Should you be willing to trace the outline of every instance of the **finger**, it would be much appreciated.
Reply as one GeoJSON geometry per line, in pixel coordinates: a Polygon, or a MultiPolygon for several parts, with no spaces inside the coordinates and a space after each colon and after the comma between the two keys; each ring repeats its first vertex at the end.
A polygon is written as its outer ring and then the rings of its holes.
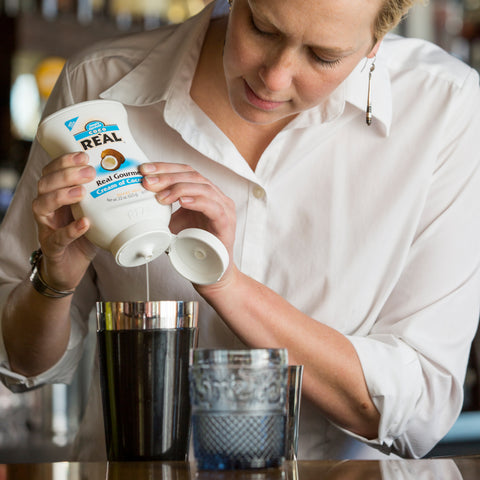
{"type": "Polygon", "coordinates": [[[174,183],[187,182],[204,184],[209,185],[218,192],[222,194],[220,190],[206,178],[187,164],[172,163],[152,162],[153,163],[142,164],[139,168],[140,171],[145,178],[143,182],[145,187],[152,191],[158,192],[167,188],[174,183]]]}
{"type": "Polygon", "coordinates": [[[160,203],[169,204],[179,201],[182,207],[191,211],[202,213],[207,219],[215,224],[214,229],[220,231],[229,222],[235,221],[235,206],[232,200],[207,179],[188,165],[182,164],[156,162],[149,164],[145,164],[140,167],[141,172],[146,175],[143,182],[146,188],[156,193],[156,198],[160,203]]]}
{"type": "Polygon", "coordinates": [[[203,179],[203,183],[199,183],[199,180],[193,181],[190,177],[178,176],[175,182],[171,181],[168,181],[164,188],[157,191],[155,196],[160,203],[167,204],[171,204],[182,199],[186,203],[190,201],[194,198],[203,196],[213,202],[217,202],[222,203],[227,197],[222,193],[212,184],[208,183],[203,179]]]}
{"type": "Polygon", "coordinates": [[[38,186],[38,191],[39,195],[70,187],[81,185],[92,181],[96,175],[94,167],[88,166],[73,167],[69,167],[59,170],[54,171],[43,176],[39,179],[38,186]]]}
{"type": "Polygon", "coordinates": [[[42,249],[46,255],[53,257],[56,255],[63,253],[64,249],[81,237],[87,232],[90,226],[89,220],[85,217],[67,224],[65,227],[57,229],[55,232],[44,235],[40,231],[40,235],[42,239],[42,249]]]}
{"type": "Polygon", "coordinates": [[[149,190],[155,192],[159,192],[163,190],[168,190],[173,185],[179,183],[204,184],[212,185],[211,183],[196,171],[191,169],[187,170],[180,170],[173,172],[165,172],[158,174],[147,175],[143,180],[144,187],[149,190]]]}
{"type": "Polygon", "coordinates": [[[33,200],[32,207],[35,218],[39,221],[45,222],[45,218],[49,217],[56,211],[62,207],[74,204],[82,200],[86,193],[85,187],[81,186],[65,188],[42,194],[33,200]]]}
{"type": "Polygon", "coordinates": [[[208,231],[217,237],[225,246],[231,255],[235,238],[236,222],[235,211],[227,205],[223,204],[213,203],[210,201],[206,202],[202,197],[197,197],[192,202],[184,203],[172,216],[170,224],[170,229],[173,233],[177,234],[186,228],[196,227],[208,231]]]}
{"type": "Polygon", "coordinates": [[[152,191],[158,191],[167,188],[170,184],[183,181],[198,182],[209,182],[191,167],[185,164],[156,162],[141,165],[139,169],[142,174],[145,177],[143,182],[144,187],[152,191]]]}
{"type": "Polygon", "coordinates": [[[77,167],[89,164],[89,157],[86,153],[82,152],[76,152],[63,155],[53,160],[44,167],[42,171],[42,175],[47,175],[55,171],[60,170],[71,167],[77,167]]]}
{"type": "Polygon", "coordinates": [[[157,162],[151,162],[144,164],[140,165],[139,170],[143,175],[159,174],[168,173],[184,172],[189,171],[194,171],[193,168],[186,164],[177,163],[157,162]]]}
{"type": "Polygon", "coordinates": [[[185,209],[203,214],[208,220],[211,227],[209,229],[216,233],[222,232],[229,224],[233,216],[229,207],[229,206],[219,202],[202,196],[195,196],[197,197],[180,198],[180,205],[185,209]]]}
{"type": "MultiPolygon", "coordinates": [[[[205,218],[209,221],[216,232],[220,231],[224,228],[236,218],[235,204],[230,198],[218,193],[216,189],[210,185],[188,184],[176,184],[166,198],[161,197],[160,202],[165,204],[174,202],[178,200],[181,206],[189,211],[202,213],[205,218]]],[[[161,196],[164,192],[157,194],[161,196]]]]}

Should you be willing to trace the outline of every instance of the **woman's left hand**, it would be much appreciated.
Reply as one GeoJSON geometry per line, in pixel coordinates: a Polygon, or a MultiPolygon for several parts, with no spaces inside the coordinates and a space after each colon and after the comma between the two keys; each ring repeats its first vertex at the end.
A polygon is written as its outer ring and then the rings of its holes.
{"type": "Polygon", "coordinates": [[[236,214],[234,202],[217,187],[190,166],[183,164],[172,163],[152,162],[140,166],[140,172],[144,175],[143,184],[146,189],[155,192],[158,202],[165,205],[170,205],[178,201],[181,207],[172,216],[169,229],[175,234],[186,228],[201,228],[215,235],[226,246],[230,259],[230,264],[233,264],[233,248],[236,226],[236,214]]]}

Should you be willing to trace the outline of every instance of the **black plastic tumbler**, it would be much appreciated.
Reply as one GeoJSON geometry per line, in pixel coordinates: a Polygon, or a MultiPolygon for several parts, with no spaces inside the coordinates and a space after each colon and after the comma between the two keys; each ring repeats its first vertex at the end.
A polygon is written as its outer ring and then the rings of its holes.
{"type": "Polygon", "coordinates": [[[190,350],[196,346],[198,309],[198,302],[166,301],[151,302],[97,302],[97,336],[99,344],[100,372],[107,453],[108,461],[136,461],[141,460],[186,461],[188,452],[190,429],[190,408],[188,375],[190,350]]]}

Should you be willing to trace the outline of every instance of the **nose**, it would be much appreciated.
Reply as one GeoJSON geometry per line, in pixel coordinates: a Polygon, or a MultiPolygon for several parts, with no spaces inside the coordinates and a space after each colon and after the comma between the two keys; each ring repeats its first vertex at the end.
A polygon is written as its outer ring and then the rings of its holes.
{"type": "Polygon", "coordinates": [[[285,90],[292,84],[294,73],[294,61],[291,53],[285,49],[283,50],[271,50],[267,55],[259,71],[259,75],[266,88],[273,92],[285,90]]]}

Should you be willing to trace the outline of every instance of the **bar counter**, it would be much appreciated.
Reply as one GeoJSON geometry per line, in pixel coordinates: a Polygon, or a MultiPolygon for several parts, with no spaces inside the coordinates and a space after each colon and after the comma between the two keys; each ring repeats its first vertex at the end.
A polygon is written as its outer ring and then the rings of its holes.
{"type": "Polygon", "coordinates": [[[214,471],[196,471],[194,464],[181,462],[128,462],[70,463],[66,462],[52,463],[39,463],[5,464],[0,465],[0,480],[210,480],[361,480],[478,480],[480,476],[480,456],[441,458],[416,460],[387,460],[309,461],[287,462],[281,468],[260,470],[214,471]]]}

